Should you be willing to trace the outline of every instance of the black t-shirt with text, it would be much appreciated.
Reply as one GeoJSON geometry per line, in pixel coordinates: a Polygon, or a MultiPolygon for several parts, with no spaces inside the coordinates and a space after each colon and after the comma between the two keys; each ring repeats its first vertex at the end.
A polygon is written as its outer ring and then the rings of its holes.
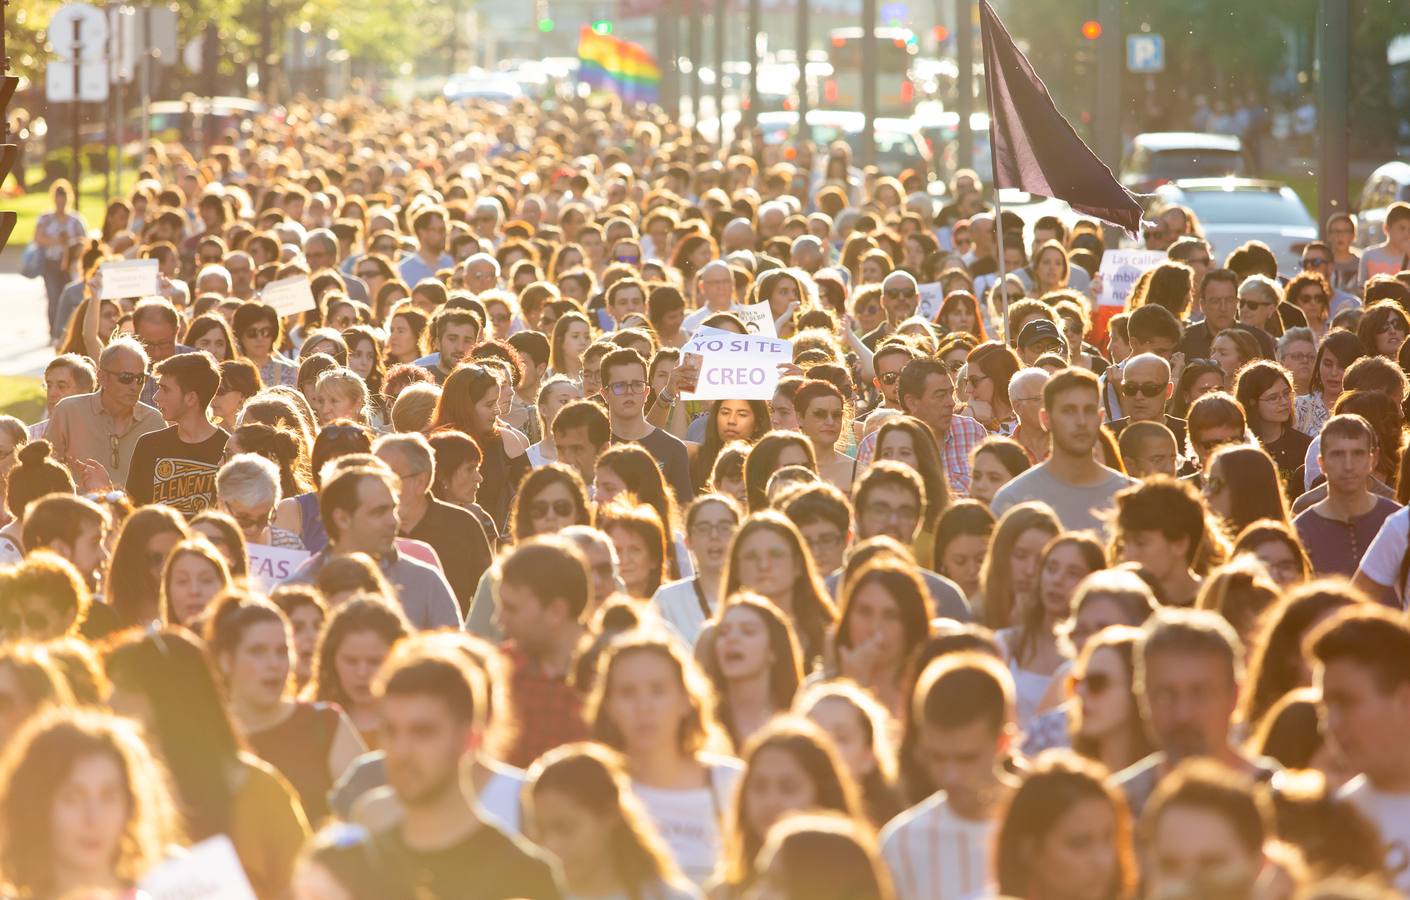
{"type": "Polygon", "coordinates": [[[216,504],[215,479],[229,434],[218,427],[209,439],[195,444],[188,444],[180,439],[176,425],[147,434],[139,438],[133,453],[126,490],[135,505],[159,504],[171,507],[190,517],[216,504]]]}
{"type": "Polygon", "coordinates": [[[539,850],[521,839],[512,837],[488,822],[460,841],[432,852],[417,851],[407,846],[398,827],[376,834],[373,840],[379,856],[397,887],[397,897],[418,900],[510,900],[515,897],[530,900],[558,900],[560,895],[551,865],[539,850]]]}

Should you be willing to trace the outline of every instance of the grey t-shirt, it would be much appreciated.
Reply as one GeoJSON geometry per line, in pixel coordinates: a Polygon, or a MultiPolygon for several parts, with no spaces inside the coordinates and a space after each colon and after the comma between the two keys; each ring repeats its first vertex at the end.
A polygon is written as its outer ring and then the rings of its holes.
{"type": "Polygon", "coordinates": [[[1013,506],[1028,501],[1042,501],[1051,506],[1066,531],[1090,530],[1103,535],[1107,533],[1107,525],[1100,515],[1112,508],[1114,494],[1137,481],[1113,469],[1104,469],[1108,476],[1099,483],[1088,486],[1075,486],[1059,480],[1052,475],[1047,464],[1040,464],[1019,475],[998,490],[991,503],[991,510],[997,518],[1013,506]]]}

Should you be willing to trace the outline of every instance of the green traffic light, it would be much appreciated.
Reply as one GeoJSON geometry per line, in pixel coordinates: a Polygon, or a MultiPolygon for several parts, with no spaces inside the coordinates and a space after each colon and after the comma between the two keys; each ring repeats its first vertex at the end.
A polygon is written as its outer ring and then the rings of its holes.
{"type": "Polygon", "coordinates": [[[603,35],[610,35],[613,30],[613,25],[610,20],[600,19],[592,22],[592,30],[597,33],[603,35]]]}
{"type": "Polygon", "coordinates": [[[553,19],[549,18],[543,18],[538,21],[538,30],[543,33],[549,33],[553,31],[555,27],[555,23],[553,19]]]}

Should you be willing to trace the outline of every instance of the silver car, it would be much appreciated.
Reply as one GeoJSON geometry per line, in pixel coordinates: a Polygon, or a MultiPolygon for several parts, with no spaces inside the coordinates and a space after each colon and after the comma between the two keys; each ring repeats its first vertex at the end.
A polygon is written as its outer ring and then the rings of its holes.
{"type": "Polygon", "coordinates": [[[1385,241],[1384,223],[1386,212],[1391,204],[1398,201],[1410,202],[1410,162],[1397,161],[1384,164],[1376,169],[1368,178],[1360,195],[1357,217],[1357,246],[1372,247],[1385,241]]]}
{"type": "Polygon", "coordinates": [[[1243,178],[1193,178],[1178,180],[1158,187],[1155,192],[1158,199],[1154,209],[1171,204],[1183,204],[1194,211],[1212,248],[1214,258],[1220,262],[1232,251],[1247,241],[1256,240],[1268,245],[1276,256],[1280,274],[1291,276],[1300,271],[1301,250],[1318,236],[1316,223],[1297,194],[1290,188],[1278,182],[1243,178]]]}

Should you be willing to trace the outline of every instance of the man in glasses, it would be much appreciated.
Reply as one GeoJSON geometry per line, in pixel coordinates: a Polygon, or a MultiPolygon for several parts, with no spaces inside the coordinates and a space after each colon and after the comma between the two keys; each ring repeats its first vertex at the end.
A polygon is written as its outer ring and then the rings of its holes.
{"type": "MultiPolygon", "coordinates": [[[[689,471],[689,457],[684,443],[670,433],[647,422],[644,415],[645,399],[648,387],[646,362],[636,350],[623,348],[609,352],[604,358],[601,369],[602,393],[609,415],[613,443],[635,442],[649,452],[661,466],[667,485],[674,491],[678,503],[685,504],[695,495],[689,471]]],[[[662,396],[659,401],[673,406],[679,399],[662,396]]]]}
{"type": "Polygon", "coordinates": [[[1124,365],[1119,391],[1124,417],[1109,422],[1109,428],[1118,437],[1129,424],[1136,422],[1159,422],[1168,427],[1179,443],[1183,444],[1186,430],[1184,420],[1165,414],[1165,407],[1173,392],[1172,371],[1169,361],[1154,353],[1141,353],[1129,359],[1124,365]]]}
{"type": "Polygon", "coordinates": [[[504,759],[512,765],[526,767],[544,753],[569,742],[587,739],[588,733],[582,714],[582,696],[570,685],[569,678],[584,629],[579,621],[592,596],[592,582],[585,557],[574,542],[555,535],[534,538],[511,551],[498,566],[500,577],[494,618],[507,641],[501,646],[509,668],[508,691],[515,715],[515,737],[504,759]]]}
{"type": "Polygon", "coordinates": [[[1017,346],[1018,354],[1025,367],[1032,367],[1038,358],[1049,353],[1065,356],[1066,346],[1063,336],[1057,325],[1046,317],[1033,317],[1018,331],[1017,346]]]}
{"type": "Polygon", "coordinates": [[[702,267],[696,278],[696,298],[704,298],[700,308],[687,315],[682,324],[682,331],[693,334],[705,319],[717,313],[730,312],[734,298],[734,276],[728,263],[721,260],[712,260],[702,267]]]}
{"type": "Polygon", "coordinates": [[[1029,367],[1019,371],[1010,380],[1008,388],[1009,402],[1018,422],[1011,435],[1026,451],[1034,462],[1046,459],[1050,451],[1050,436],[1043,424],[1041,413],[1043,388],[1051,376],[1047,370],[1037,367],[1029,367]]]}
{"type": "Polygon", "coordinates": [[[53,446],[55,457],[63,461],[77,474],[99,466],[113,487],[126,487],[134,450],[140,437],[164,427],[161,411],[140,401],[142,388],[147,379],[148,355],[142,345],[132,338],[119,338],[110,342],[100,354],[96,392],[68,397],[55,405],[46,436],[53,446]]]}
{"type": "Polygon", "coordinates": [[[899,385],[901,371],[910,360],[918,358],[919,352],[903,338],[899,337],[883,342],[873,357],[874,376],[873,383],[883,400],[874,412],[883,409],[900,410],[899,385]]]}
{"type": "Polygon", "coordinates": [[[445,576],[464,613],[467,609],[481,577],[492,561],[492,552],[483,529],[473,515],[461,508],[434,498],[431,490],[435,477],[435,459],[429,442],[419,432],[380,436],[372,450],[400,479],[398,498],[399,535],[429,544],[440,558],[445,576]]]}
{"type": "Polygon", "coordinates": [[[914,277],[906,271],[896,270],[886,277],[882,284],[882,308],[886,318],[875,328],[861,339],[863,344],[873,351],[882,339],[894,333],[905,320],[915,315],[918,307],[918,286],[914,277]]]}
{"type": "Polygon", "coordinates": [[[1273,338],[1260,328],[1249,327],[1240,323],[1239,302],[1239,276],[1228,268],[1216,268],[1207,272],[1199,288],[1200,307],[1205,319],[1188,327],[1179,343],[1179,349],[1186,360],[1209,358],[1214,335],[1227,328],[1240,328],[1252,334],[1259,344],[1261,358],[1274,358],[1275,348],[1273,338]]]}
{"type": "Polygon", "coordinates": [[[157,364],[154,369],[157,385],[154,401],[168,427],[144,436],[138,441],[133,454],[127,490],[136,506],[154,503],[174,507],[189,517],[216,504],[215,476],[223,457],[229,433],[212,422],[209,408],[220,383],[220,371],[212,356],[202,350],[174,356],[157,364]]]}

